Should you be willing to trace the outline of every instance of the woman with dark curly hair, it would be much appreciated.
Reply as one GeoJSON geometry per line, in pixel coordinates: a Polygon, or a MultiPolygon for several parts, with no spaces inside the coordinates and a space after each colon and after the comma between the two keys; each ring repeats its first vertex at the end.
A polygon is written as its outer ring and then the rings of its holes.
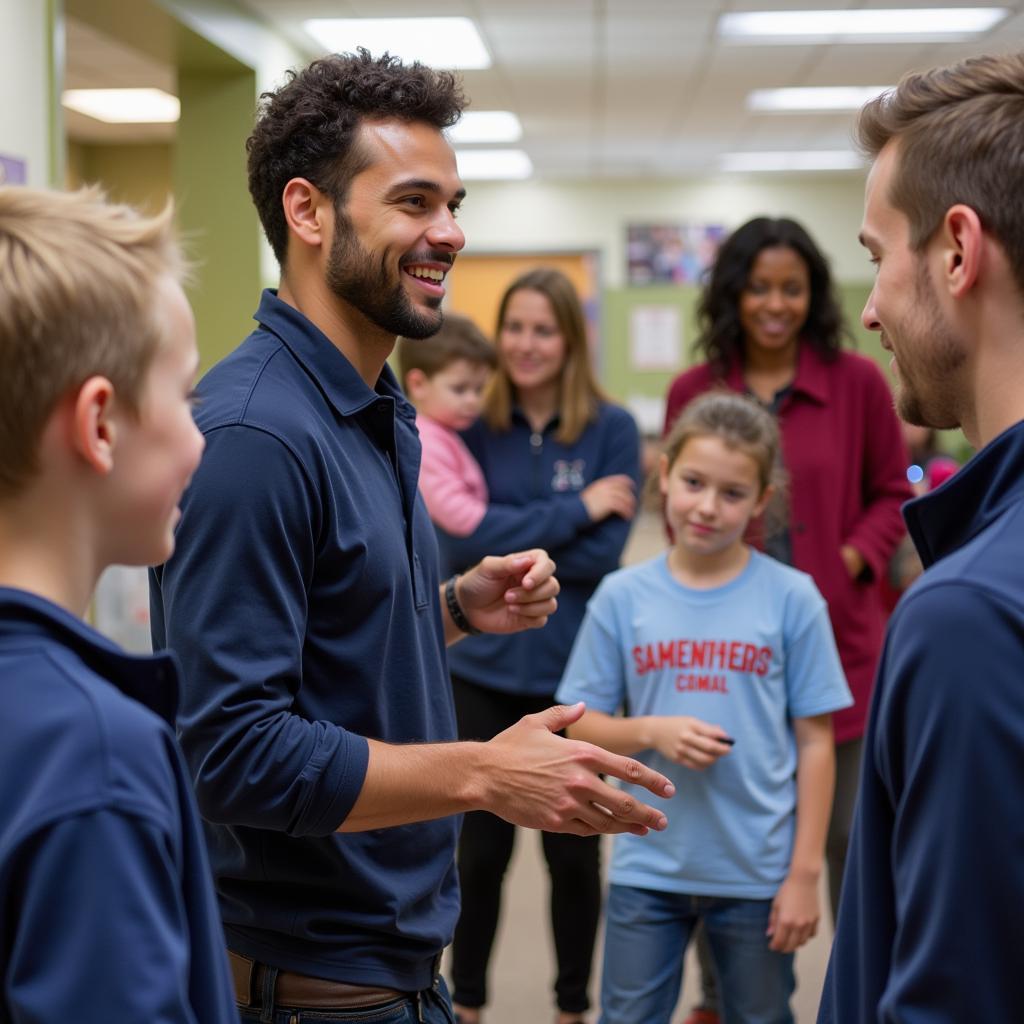
{"type": "MultiPolygon", "coordinates": [[[[834,292],[828,262],[804,228],[791,219],[758,217],[737,228],[721,246],[697,309],[701,331],[695,347],[707,360],[676,377],[667,396],[666,431],[692,397],[715,387],[725,387],[757,398],[778,417],[782,440],[781,455],[789,490],[773,518],[774,530],[752,539],[774,557],[810,574],[826,599],[841,659],[856,704],[834,715],[837,763],[836,790],[826,849],[832,911],[836,912],[856,789],[870,691],[881,646],[885,616],[879,582],[904,531],[899,506],[913,495],[906,480],[904,447],[888,384],[873,361],[841,348],[846,330],[834,292]]],[[[707,1014],[693,1018],[703,1022],[717,1019],[707,1014]]]]}

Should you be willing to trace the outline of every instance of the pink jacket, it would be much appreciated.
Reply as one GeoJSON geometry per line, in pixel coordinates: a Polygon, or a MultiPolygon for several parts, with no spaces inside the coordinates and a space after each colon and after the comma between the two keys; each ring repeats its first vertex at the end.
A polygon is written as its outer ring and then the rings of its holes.
{"type": "Polygon", "coordinates": [[[482,471],[458,434],[453,430],[422,414],[418,414],[417,422],[422,448],[419,486],[432,521],[451,535],[461,537],[469,535],[475,530],[486,513],[488,501],[488,491],[482,471]]]}

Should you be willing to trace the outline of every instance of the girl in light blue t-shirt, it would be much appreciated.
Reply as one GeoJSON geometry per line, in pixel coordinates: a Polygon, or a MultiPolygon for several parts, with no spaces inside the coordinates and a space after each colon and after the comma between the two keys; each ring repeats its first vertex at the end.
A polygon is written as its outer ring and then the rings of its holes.
{"type": "Polygon", "coordinates": [[[782,1024],[792,1022],[793,952],[815,933],[820,915],[818,892],[833,788],[834,754],[830,713],[852,703],[840,665],[825,604],[810,577],[752,549],[744,541],[751,520],[761,515],[770,499],[779,441],[773,417],[752,400],[730,393],[710,393],[691,402],[674,426],[660,461],[659,478],[674,541],[667,554],[608,576],[593,596],[556,697],[566,703],[586,700],[588,711],[569,733],[619,753],[635,756],[671,777],[677,787],[664,833],[615,836],[610,876],[601,1000],[601,1024],[668,1024],[681,987],[683,955],[695,924],[703,921],[716,966],[725,1024],[782,1024]]]}

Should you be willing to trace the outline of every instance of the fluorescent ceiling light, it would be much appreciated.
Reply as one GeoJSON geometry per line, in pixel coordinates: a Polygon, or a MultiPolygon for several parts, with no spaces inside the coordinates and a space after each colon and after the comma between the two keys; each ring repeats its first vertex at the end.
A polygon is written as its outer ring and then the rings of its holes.
{"type": "Polygon", "coordinates": [[[746,105],[749,110],[776,112],[841,111],[856,110],[888,89],[890,86],[843,86],[839,87],[819,87],[764,89],[752,91],[747,98],[746,105]]]}
{"type": "Polygon", "coordinates": [[[720,166],[723,171],[766,171],[773,172],[796,171],[843,170],[858,169],[863,166],[863,160],[858,153],[848,150],[831,150],[827,151],[778,151],[744,152],[725,154],[720,158],[720,166]]]}
{"type": "Polygon", "coordinates": [[[532,163],[526,152],[516,149],[494,149],[490,150],[458,150],[456,154],[459,175],[465,180],[504,179],[522,179],[529,178],[533,171],[532,163]]]}
{"type": "Polygon", "coordinates": [[[155,88],[123,88],[119,89],[77,89],[67,90],[63,93],[62,102],[65,107],[100,121],[111,123],[173,123],[178,121],[180,116],[180,103],[177,97],[155,88]]]}
{"type": "Polygon", "coordinates": [[[771,43],[809,42],[864,42],[965,39],[988,30],[1011,13],[1008,9],[996,7],[828,10],[750,11],[723,13],[718,22],[718,35],[732,41],[771,43]]]}
{"type": "Polygon", "coordinates": [[[470,111],[463,114],[459,122],[446,132],[452,143],[457,144],[492,143],[506,143],[519,141],[523,133],[519,119],[514,113],[507,111],[470,111]]]}
{"type": "Polygon", "coordinates": [[[414,18],[368,18],[314,19],[303,21],[303,27],[313,38],[330,52],[351,52],[362,46],[377,56],[387,52],[407,63],[417,60],[434,68],[479,69],[491,67],[490,56],[473,21],[464,17],[418,17],[414,18]]]}

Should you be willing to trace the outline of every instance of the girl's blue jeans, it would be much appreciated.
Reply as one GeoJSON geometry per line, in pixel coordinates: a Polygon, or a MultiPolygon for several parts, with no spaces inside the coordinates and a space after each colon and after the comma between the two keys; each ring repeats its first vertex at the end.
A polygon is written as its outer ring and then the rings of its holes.
{"type": "Polygon", "coordinates": [[[600,1024],[669,1024],[682,984],[684,953],[696,923],[703,920],[718,976],[723,1024],[794,1024],[789,1002],[795,987],[792,955],[770,951],[766,933],[772,901],[699,896],[657,891],[612,884],[607,899],[600,1024]]]}

